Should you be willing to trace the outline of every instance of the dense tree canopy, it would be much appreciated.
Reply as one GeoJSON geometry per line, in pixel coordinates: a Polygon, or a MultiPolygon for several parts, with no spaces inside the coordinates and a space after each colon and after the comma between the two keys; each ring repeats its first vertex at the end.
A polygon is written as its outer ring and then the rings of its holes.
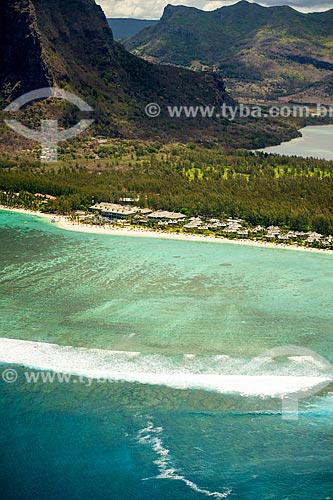
{"type": "Polygon", "coordinates": [[[314,230],[323,234],[333,234],[333,162],[258,154],[243,151],[228,153],[221,149],[192,145],[181,145],[163,146],[157,143],[115,141],[114,143],[99,147],[93,154],[99,159],[89,160],[81,159],[61,162],[57,165],[41,167],[39,163],[26,161],[16,162],[0,161],[0,190],[13,192],[46,193],[56,196],[57,200],[48,203],[47,208],[67,213],[75,209],[90,207],[92,200],[118,202],[121,197],[135,195],[141,198],[138,204],[152,208],[180,211],[188,215],[227,216],[241,217],[252,224],[275,225],[287,226],[295,230],[314,230]]]}

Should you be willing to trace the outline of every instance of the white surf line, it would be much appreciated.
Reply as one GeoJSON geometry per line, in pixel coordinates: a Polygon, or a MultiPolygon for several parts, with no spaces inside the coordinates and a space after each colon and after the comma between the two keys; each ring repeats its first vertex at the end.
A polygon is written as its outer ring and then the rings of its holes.
{"type": "MultiPolygon", "coordinates": [[[[331,380],[324,376],[258,375],[237,375],[195,372],[196,364],[188,366],[189,360],[185,359],[183,364],[173,364],[172,357],[137,352],[115,351],[98,349],[80,348],[69,346],[62,346],[54,344],[2,338],[0,342],[0,363],[23,366],[31,369],[69,374],[95,379],[106,379],[112,381],[137,382],[142,384],[166,386],[176,389],[198,389],[222,393],[234,393],[246,396],[256,396],[279,397],[301,391],[307,391],[331,380]]],[[[216,358],[207,356],[207,360],[216,358]]]]}
{"type": "MultiPolygon", "coordinates": [[[[182,482],[191,489],[196,492],[204,495],[208,497],[223,499],[227,498],[230,494],[232,490],[229,489],[223,493],[219,492],[212,492],[206,489],[201,488],[195,483],[179,473],[173,466],[171,461],[170,452],[163,444],[162,437],[163,427],[155,427],[151,417],[147,423],[147,427],[139,431],[137,435],[139,443],[149,445],[159,458],[153,463],[158,466],[159,474],[156,478],[159,479],[168,479],[182,482]]],[[[147,478],[143,480],[148,480],[153,478],[147,478]]]]}

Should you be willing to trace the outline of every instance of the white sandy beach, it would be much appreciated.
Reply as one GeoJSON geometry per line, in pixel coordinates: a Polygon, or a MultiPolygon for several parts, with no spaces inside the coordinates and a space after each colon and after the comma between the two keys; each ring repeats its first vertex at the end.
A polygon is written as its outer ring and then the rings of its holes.
{"type": "Polygon", "coordinates": [[[0,205],[0,210],[13,211],[13,212],[42,217],[50,221],[54,220],[57,226],[61,229],[84,233],[109,235],[116,236],[155,238],[162,239],[168,239],[186,241],[225,243],[231,244],[252,246],[264,248],[292,250],[297,250],[305,252],[312,252],[329,254],[333,254],[332,250],[319,249],[306,247],[295,245],[290,245],[268,242],[255,241],[247,239],[233,240],[227,238],[211,236],[197,235],[191,234],[167,233],[160,231],[153,231],[148,229],[128,227],[122,228],[107,226],[102,226],[90,225],[74,222],[67,217],[53,214],[42,213],[29,210],[7,207],[0,205]]]}

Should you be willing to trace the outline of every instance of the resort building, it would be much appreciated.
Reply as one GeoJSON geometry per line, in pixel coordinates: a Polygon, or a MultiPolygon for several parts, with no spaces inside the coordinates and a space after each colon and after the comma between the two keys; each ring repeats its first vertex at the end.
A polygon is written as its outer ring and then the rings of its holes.
{"type": "Polygon", "coordinates": [[[159,210],[149,214],[148,217],[149,220],[175,220],[181,222],[185,221],[186,218],[184,214],[181,213],[171,212],[159,210]]]}
{"type": "Polygon", "coordinates": [[[139,202],[140,198],[138,197],[134,198],[130,197],[123,197],[125,198],[121,198],[118,200],[122,203],[132,203],[139,202]]]}
{"type": "Polygon", "coordinates": [[[202,219],[198,217],[196,218],[194,218],[194,217],[190,219],[190,222],[185,225],[184,224],[184,228],[190,230],[195,229],[199,229],[202,227],[203,223],[202,219]]]}
{"type": "Polygon", "coordinates": [[[110,219],[125,219],[133,217],[138,214],[143,215],[147,215],[153,212],[149,209],[131,206],[125,206],[117,204],[111,203],[101,202],[103,203],[98,203],[90,207],[90,210],[98,212],[101,215],[110,219]]]}
{"type": "Polygon", "coordinates": [[[320,242],[320,241],[323,237],[323,235],[315,232],[311,232],[309,233],[308,234],[308,238],[306,239],[306,243],[309,243],[320,242]]]}
{"type": "Polygon", "coordinates": [[[229,233],[236,233],[241,230],[242,230],[242,225],[238,222],[234,221],[232,222],[228,220],[228,224],[226,229],[225,231],[229,233]]]}

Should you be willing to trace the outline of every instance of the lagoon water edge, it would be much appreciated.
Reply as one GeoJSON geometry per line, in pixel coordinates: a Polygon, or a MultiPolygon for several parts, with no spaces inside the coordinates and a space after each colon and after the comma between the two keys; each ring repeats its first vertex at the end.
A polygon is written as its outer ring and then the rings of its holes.
{"type": "Polygon", "coordinates": [[[188,500],[205,498],[310,500],[329,497],[333,490],[333,454],[331,445],[333,405],[331,386],[300,403],[300,418],[296,421],[282,421],[280,391],[285,392],[297,378],[324,378],[329,376],[307,358],[279,360],[267,359],[265,365],[250,365],[253,358],[274,347],[291,344],[309,348],[333,362],[332,329],[333,255],[235,245],[111,236],[64,231],[39,218],[8,212],[0,212],[0,311],[1,345],[1,370],[11,367],[17,369],[18,381],[13,384],[1,384],[0,414],[2,430],[1,445],[4,459],[0,474],[4,500],[39,499],[71,499],[177,499],[188,500]],[[60,362],[75,367],[74,373],[84,378],[73,377],[68,383],[26,383],[24,372],[28,367],[66,371],[60,362]],[[225,380],[236,375],[242,377],[247,389],[219,391],[217,387],[207,387],[201,380],[225,380]],[[269,386],[281,372],[287,378],[275,393],[269,386]],[[267,377],[265,389],[251,386],[255,381],[253,375],[267,377]],[[123,375],[108,381],[98,379],[106,371],[123,375]],[[177,384],[168,383],[176,377],[177,384]]]}
{"type": "Polygon", "coordinates": [[[310,157],[328,160],[333,160],[333,125],[328,125],[326,126],[308,126],[300,130],[302,137],[297,138],[279,145],[259,150],[261,152],[291,156],[310,157]]]}

